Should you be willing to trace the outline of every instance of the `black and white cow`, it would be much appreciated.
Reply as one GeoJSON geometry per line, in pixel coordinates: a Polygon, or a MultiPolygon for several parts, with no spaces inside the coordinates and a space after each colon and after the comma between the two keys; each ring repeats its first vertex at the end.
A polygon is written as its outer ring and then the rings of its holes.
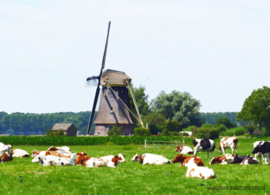
{"type": "MultiPolygon", "coordinates": [[[[257,158],[257,155],[262,155],[264,164],[268,164],[269,162],[270,145],[270,142],[266,141],[260,141],[259,143],[255,142],[254,144],[254,148],[252,152],[254,155],[255,153],[255,158],[257,158]]],[[[261,163],[261,158],[260,161],[261,163]]]]}
{"type": "Polygon", "coordinates": [[[194,141],[193,139],[194,151],[194,156],[198,155],[197,154],[197,152],[202,151],[207,151],[207,158],[209,158],[209,152],[211,151],[213,155],[214,158],[214,153],[215,145],[214,141],[210,139],[195,139],[194,141]]]}
{"type": "Polygon", "coordinates": [[[252,164],[258,164],[258,161],[256,159],[249,155],[241,156],[240,157],[237,153],[234,158],[234,159],[231,164],[237,164],[237,163],[241,165],[252,164]]]}

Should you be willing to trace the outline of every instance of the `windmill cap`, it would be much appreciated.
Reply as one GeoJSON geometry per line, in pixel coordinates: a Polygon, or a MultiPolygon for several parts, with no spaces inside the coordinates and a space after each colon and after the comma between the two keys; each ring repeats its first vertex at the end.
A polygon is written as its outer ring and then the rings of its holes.
{"type": "Polygon", "coordinates": [[[129,80],[127,81],[131,82],[131,78],[127,75],[126,76],[125,72],[114,70],[108,69],[104,71],[101,77],[100,83],[102,86],[106,86],[107,85],[106,81],[112,86],[116,86],[125,87],[127,85],[126,81],[129,80]]]}

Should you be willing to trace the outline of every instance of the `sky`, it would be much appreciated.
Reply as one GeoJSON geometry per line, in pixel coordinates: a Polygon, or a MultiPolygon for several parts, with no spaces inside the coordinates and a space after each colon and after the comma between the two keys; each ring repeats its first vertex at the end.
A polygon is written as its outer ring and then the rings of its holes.
{"type": "Polygon", "coordinates": [[[182,92],[187,92],[201,103],[200,112],[240,112],[245,100],[253,91],[264,86],[270,86],[270,0],[165,0],[138,0],[134,1],[118,0],[30,0],[26,1],[16,0],[1,0],[0,5],[0,110],[9,113],[17,112],[32,113],[77,112],[91,110],[96,88],[85,88],[85,79],[90,76],[98,75],[100,70],[108,26],[108,22],[111,21],[111,27],[105,69],[111,69],[123,71],[132,78],[132,82],[135,87],[144,86],[149,97],[149,102],[158,96],[162,90],[169,94],[174,90],[182,92]]]}

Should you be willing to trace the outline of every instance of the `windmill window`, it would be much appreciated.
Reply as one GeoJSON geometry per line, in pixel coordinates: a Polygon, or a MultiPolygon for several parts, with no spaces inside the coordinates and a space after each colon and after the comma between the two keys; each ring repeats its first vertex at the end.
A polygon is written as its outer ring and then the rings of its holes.
{"type": "Polygon", "coordinates": [[[98,131],[98,135],[100,135],[100,131],[98,131]]]}

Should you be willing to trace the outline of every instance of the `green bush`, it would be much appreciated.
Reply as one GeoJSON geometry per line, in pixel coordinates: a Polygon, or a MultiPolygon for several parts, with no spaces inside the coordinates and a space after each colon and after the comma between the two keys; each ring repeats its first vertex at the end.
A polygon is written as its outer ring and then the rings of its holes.
{"type": "Polygon", "coordinates": [[[245,128],[248,132],[249,130],[250,135],[252,135],[256,128],[256,126],[251,124],[247,125],[245,125],[245,128]]]}
{"type": "Polygon", "coordinates": [[[173,136],[181,136],[183,135],[178,132],[172,131],[168,133],[170,134],[168,135],[173,136]]]}
{"type": "Polygon", "coordinates": [[[202,125],[201,128],[210,128],[214,127],[210,124],[206,123],[202,125]]]}
{"type": "Polygon", "coordinates": [[[117,127],[117,125],[114,125],[111,130],[107,133],[109,137],[110,136],[118,136],[122,135],[122,128],[124,127],[121,126],[117,127]]]}
{"type": "Polygon", "coordinates": [[[165,125],[165,129],[166,129],[170,132],[174,131],[178,132],[182,130],[182,128],[180,122],[176,120],[168,120],[165,125]]]}
{"type": "Polygon", "coordinates": [[[212,128],[203,127],[205,128],[194,128],[192,134],[192,135],[194,138],[205,139],[215,139],[219,138],[219,130],[216,128],[210,127],[212,128]]]}
{"type": "Polygon", "coordinates": [[[64,130],[60,129],[57,134],[60,136],[63,136],[64,134],[64,130]]]}
{"type": "Polygon", "coordinates": [[[234,132],[235,137],[236,136],[241,135],[243,135],[245,131],[245,128],[243,127],[236,127],[238,128],[233,128],[234,132]]]}
{"type": "Polygon", "coordinates": [[[150,129],[142,128],[144,127],[137,127],[139,128],[135,128],[134,131],[134,135],[139,136],[150,136],[151,134],[150,129]]]}
{"type": "Polygon", "coordinates": [[[221,133],[226,131],[227,129],[227,127],[223,124],[218,125],[220,126],[216,126],[216,127],[219,131],[221,133]]]}
{"type": "Polygon", "coordinates": [[[190,126],[182,130],[183,131],[191,131],[192,132],[194,128],[196,128],[195,124],[194,126],[190,126]]]}

